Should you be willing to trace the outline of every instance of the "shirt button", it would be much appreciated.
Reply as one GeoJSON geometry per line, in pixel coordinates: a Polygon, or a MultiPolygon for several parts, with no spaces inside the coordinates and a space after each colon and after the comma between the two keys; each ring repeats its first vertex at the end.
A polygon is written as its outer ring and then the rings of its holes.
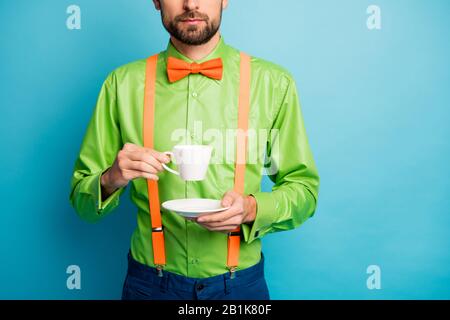
{"type": "Polygon", "coordinates": [[[198,95],[196,92],[193,92],[192,95],[195,99],[198,95]]]}

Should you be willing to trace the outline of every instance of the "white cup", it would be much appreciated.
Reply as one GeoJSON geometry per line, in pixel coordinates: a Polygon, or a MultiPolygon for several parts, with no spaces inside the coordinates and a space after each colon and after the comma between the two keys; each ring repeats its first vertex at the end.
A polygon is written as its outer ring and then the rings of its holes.
{"type": "Polygon", "coordinates": [[[163,164],[162,165],[166,170],[181,177],[184,181],[197,181],[202,180],[205,178],[212,152],[212,146],[206,145],[175,145],[172,151],[167,151],[163,154],[169,155],[171,159],[177,166],[179,171],[174,170],[163,164]]]}

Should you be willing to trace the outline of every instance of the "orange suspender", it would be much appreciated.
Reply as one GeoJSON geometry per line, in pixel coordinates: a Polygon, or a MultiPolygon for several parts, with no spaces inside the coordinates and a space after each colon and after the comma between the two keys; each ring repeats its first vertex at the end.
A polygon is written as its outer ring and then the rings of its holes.
{"type": "MultiPolygon", "coordinates": [[[[234,191],[244,195],[244,185],[247,143],[248,117],[250,106],[250,58],[246,53],[241,53],[240,74],[239,108],[238,111],[238,128],[236,146],[236,159],[235,172],[234,191]]],[[[160,205],[157,181],[147,179],[148,195],[149,204],[152,228],[152,239],[154,262],[159,272],[159,276],[162,276],[162,270],[166,263],[164,235],[161,217],[160,205]]],[[[143,137],[144,147],[154,149],[155,88],[156,86],[156,73],[158,54],[147,58],[144,98],[143,137]]],[[[234,273],[238,265],[240,244],[240,226],[228,234],[228,245],[227,266],[231,272],[231,277],[234,277],[234,273]]]]}
{"type": "MultiPolygon", "coordinates": [[[[236,159],[235,170],[234,191],[244,195],[244,186],[245,174],[247,141],[248,119],[250,104],[250,57],[241,52],[240,73],[239,98],[238,111],[238,128],[236,138],[236,159]]],[[[234,273],[238,265],[240,245],[240,225],[237,228],[228,234],[228,245],[227,266],[231,272],[231,277],[234,277],[234,273]]]]}
{"type": "MultiPolygon", "coordinates": [[[[162,225],[158,187],[157,181],[149,179],[147,179],[148,195],[152,229],[152,238],[154,262],[159,272],[159,275],[162,276],[162,269],[166,263],[164,235],[162,225]]],[[[144,93],[143,133],[144,147],[154,149],[154,120],[155,112],[154,107],[156,79],[156,71],[158,55],[155,55],[147,59],[146,68],[146,75],[144,93]]]]}

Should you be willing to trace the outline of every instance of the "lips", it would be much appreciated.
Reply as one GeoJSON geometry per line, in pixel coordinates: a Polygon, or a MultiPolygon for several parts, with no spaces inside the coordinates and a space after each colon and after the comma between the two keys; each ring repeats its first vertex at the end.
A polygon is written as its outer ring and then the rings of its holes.
{"type": "Polygon", "coordinates": [[[190,24],[197,24],[205,20],[199,19],[184,19],[186,20],[181,20],[182,22],[190,24]]]}

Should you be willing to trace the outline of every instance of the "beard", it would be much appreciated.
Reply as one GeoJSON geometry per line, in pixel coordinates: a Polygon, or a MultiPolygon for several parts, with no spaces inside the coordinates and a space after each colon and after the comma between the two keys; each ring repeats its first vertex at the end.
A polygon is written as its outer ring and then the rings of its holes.
{"type": "Polygon", "coordinates": [[[182,43],[189,45],[201,45],[207,43],[218,31],[221,23],[222,15],[222,8],[220,11],[220,16],[218,20],[210,20],[208,16],[194,11],[190,11],[176,17],[172,20],[169,20],[165,14],[163,8],[161,8],[161,16],[164,27],[169,33],[169,34],[182,43]],[[181,21],[187,19],[199,19],[204,20],[198,25],[188,25],[185,29],[181,25],[184,23],[181,21]]]}

